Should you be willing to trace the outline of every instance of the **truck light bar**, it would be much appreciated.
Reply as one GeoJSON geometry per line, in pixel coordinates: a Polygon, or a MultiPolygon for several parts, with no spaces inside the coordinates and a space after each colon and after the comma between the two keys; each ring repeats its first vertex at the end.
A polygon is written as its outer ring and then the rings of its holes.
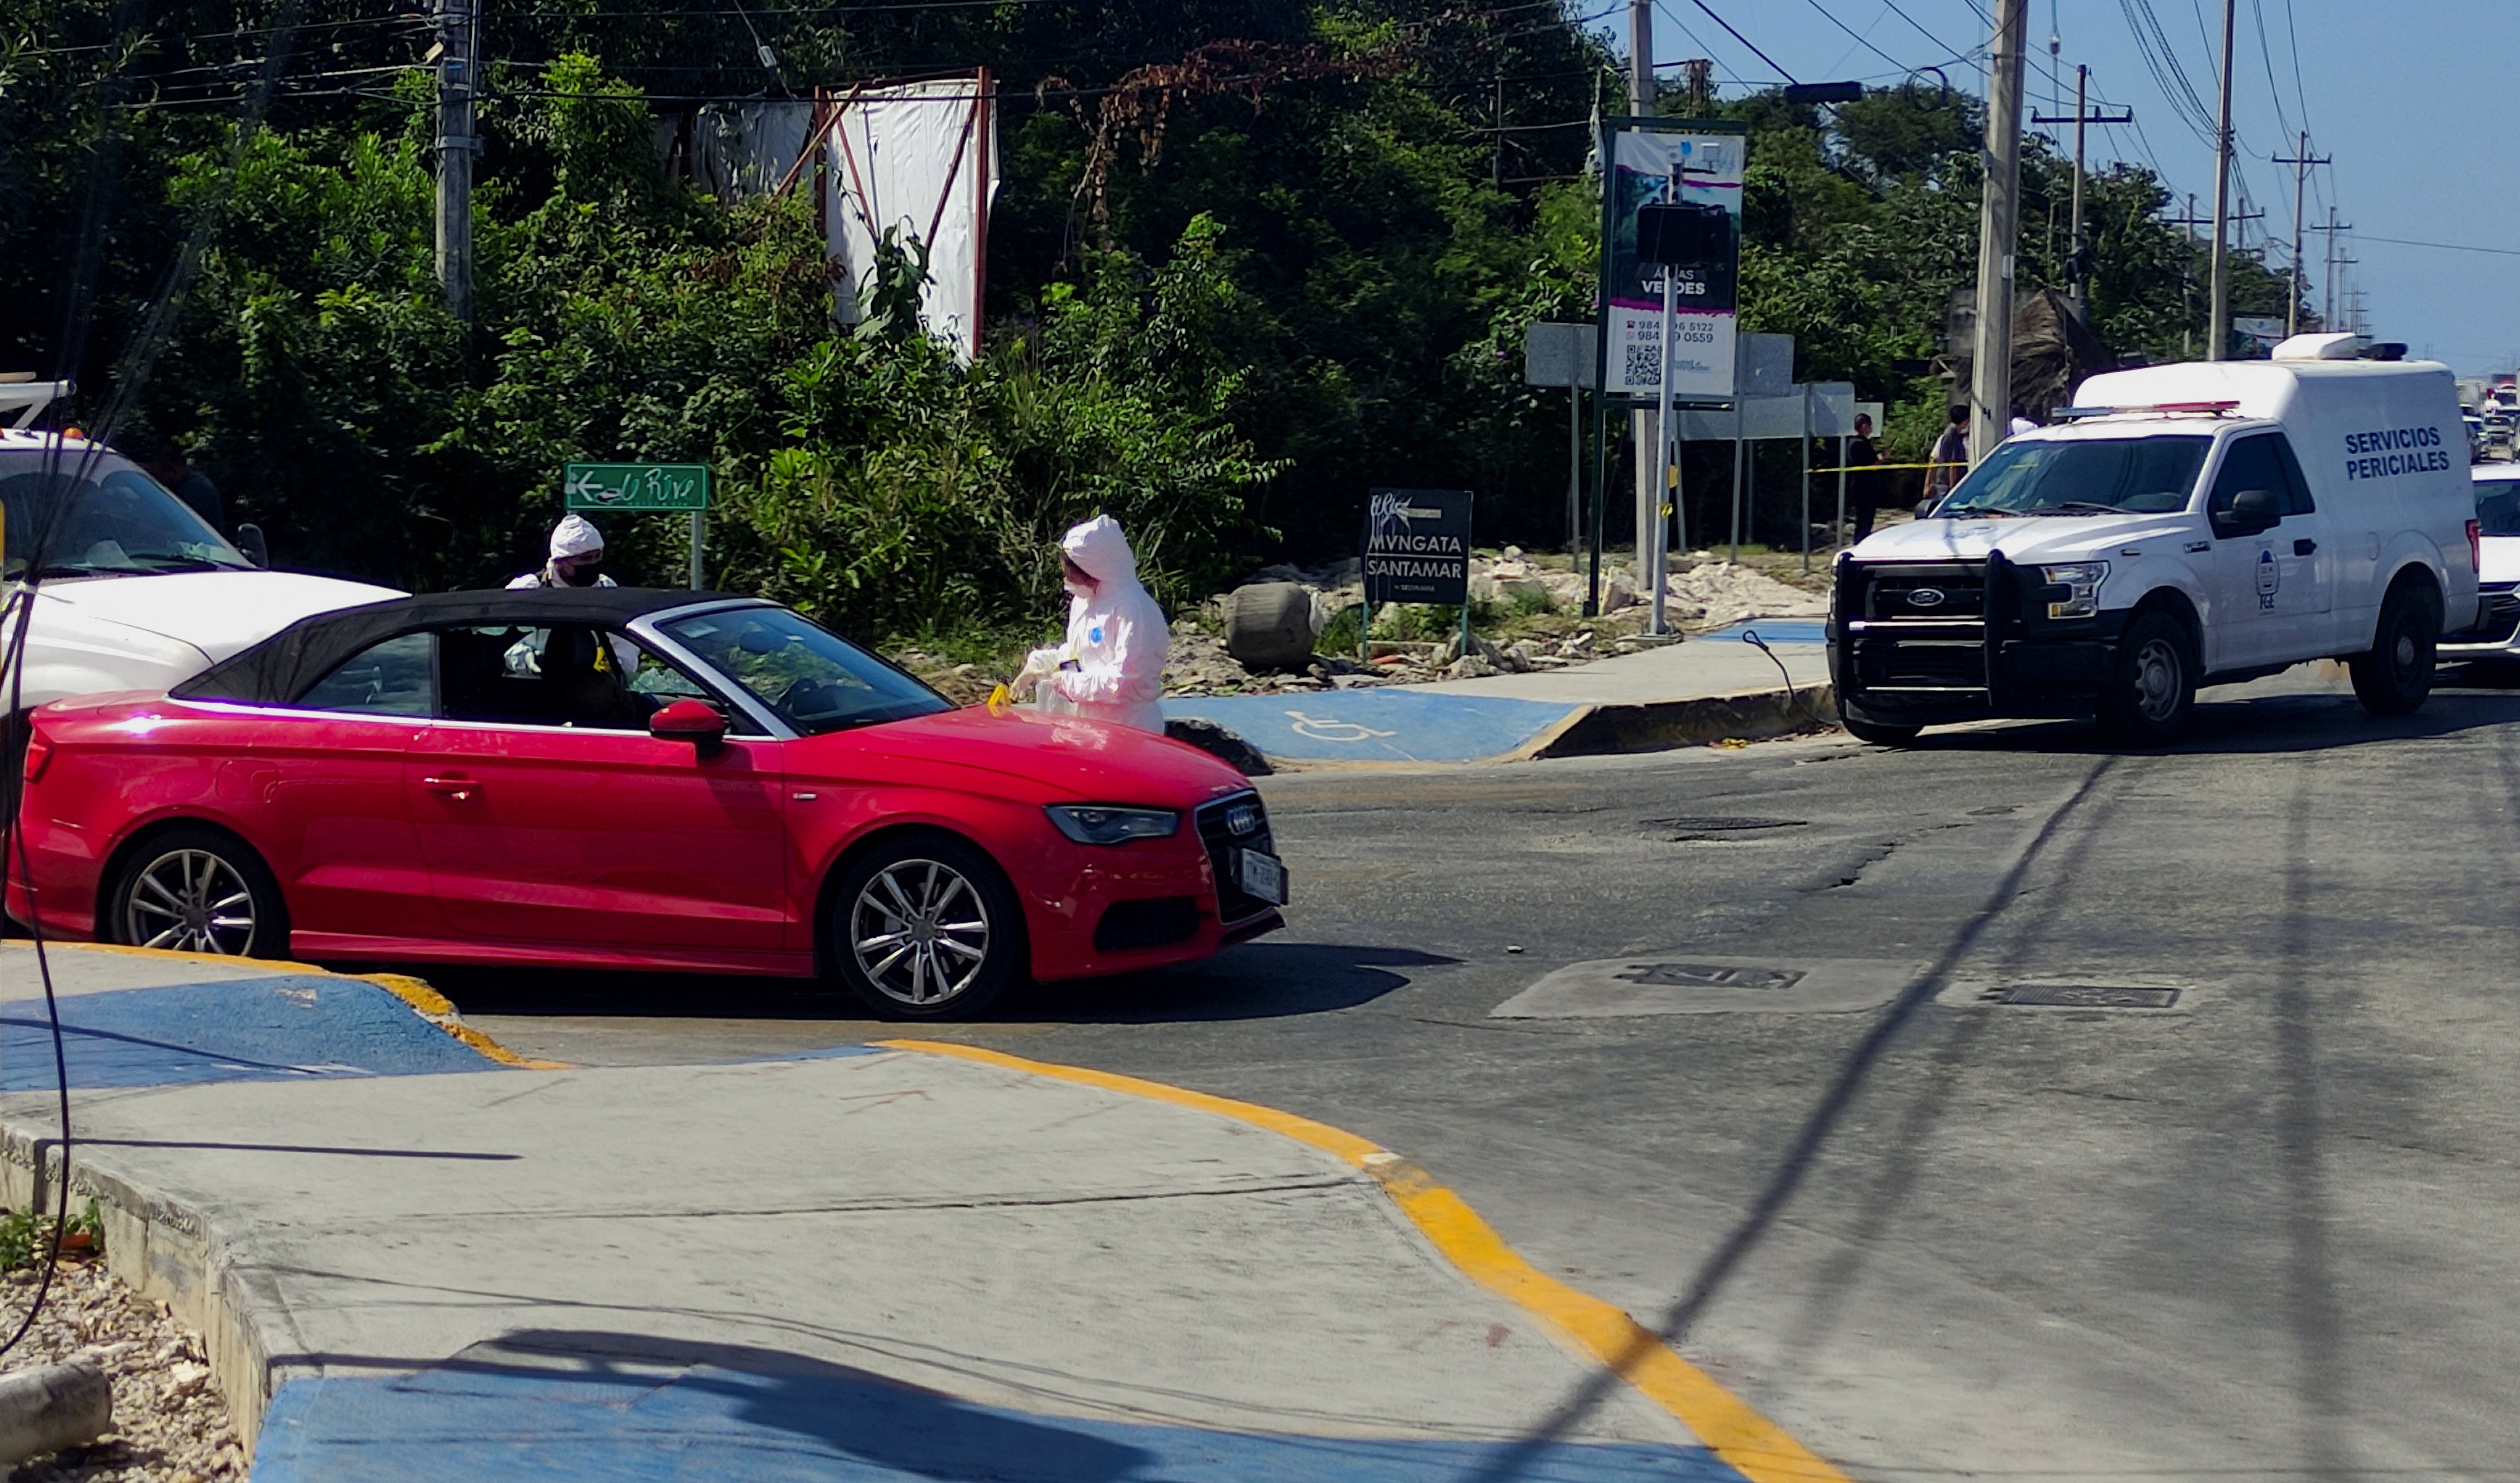
{"type": "Polygon", "coordinates": [[[2051,417],[2061,421],[2118,415],[2225,415],[2233,412],[2241,404],[2236,400],[2202,400],[2194,401],[2110,406],[2069,407],[2055,409],[2051,417]]]}

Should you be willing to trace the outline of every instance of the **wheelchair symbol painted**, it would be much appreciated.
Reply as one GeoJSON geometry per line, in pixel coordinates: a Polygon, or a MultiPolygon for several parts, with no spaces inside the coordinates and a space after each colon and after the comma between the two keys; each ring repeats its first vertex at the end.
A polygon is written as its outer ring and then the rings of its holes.
{"type": "Polygon", "coordinates": [[[1283,713],[1293,719],[1293,732],[1309,739],[1328,742],[1356,743],[1373,739],[1393,737],[1395,732],[1375,730],[1353,722],[1312,717],[1301,711],[1289,709],[1283,713]]]}

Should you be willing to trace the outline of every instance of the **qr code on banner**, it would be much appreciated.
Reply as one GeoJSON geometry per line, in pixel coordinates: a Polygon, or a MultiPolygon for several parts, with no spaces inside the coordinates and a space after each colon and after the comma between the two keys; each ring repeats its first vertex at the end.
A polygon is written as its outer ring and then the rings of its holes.
{"type": "Polygon", "coordinates": [[[1661,378],[1660,355],[1661,346],[1653,341],[1632,340],[1626,346],[1624,384],[1633,385],[1659,384],[1661,378]]]}

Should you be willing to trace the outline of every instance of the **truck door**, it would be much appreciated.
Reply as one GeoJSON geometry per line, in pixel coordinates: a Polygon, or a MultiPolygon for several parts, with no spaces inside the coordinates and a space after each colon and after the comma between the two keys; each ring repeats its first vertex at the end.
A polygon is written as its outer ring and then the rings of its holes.
{"type": "Polygon", "coordinates": [[[2215,601],[2208,662],[2216,670],[2318,658],[2334,652],[2333,607],[2335,554],[2326,518],[2318,511],[2284,432],[2270,429],[2237,437],[2227,447],[2207,504],[2215,540],[2210,582],[2215,601]],[[2279,518],[2265,529],[2237,528],[2231,522],[2239,494],[2262,489],[2274,496],[2279,518]]]}

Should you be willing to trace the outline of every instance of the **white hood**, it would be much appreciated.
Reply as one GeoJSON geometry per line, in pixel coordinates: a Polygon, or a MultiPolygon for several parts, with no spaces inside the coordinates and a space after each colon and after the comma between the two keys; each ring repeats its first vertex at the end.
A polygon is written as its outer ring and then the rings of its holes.
{"type": "Polygon", "coordinates": [[[22,700],[28,706],[72,696],[121,690],[164,690],[309,615],[406,596],[392,589],[298,573],[253,570],[192,572],[53,580],[42,583],[26,649],[22,700]]]}
{"type": "Polygon", "coordinates": [[[2014,564],[2049,564],[2107,558],[2123,546],[2191,534],[2199,517],[2182,513],[2108,516],[1928,518],[1898,524],[1875,533],[1853,549],[1849,559],[1859,562],[1982,560],[1998,549],[2014,564]]]}
{"type": "Polygon", "coordinates": [[[116,624],[178,641],[203,652],[206,666],[273,635],[294,621],[317,613],[403,597],[409,594],[368,584],[297,573],[255,570],[189,572],[47,581],[42,586],[36,636],[41,636],[56,606],[88,622],[116,624]]]}

